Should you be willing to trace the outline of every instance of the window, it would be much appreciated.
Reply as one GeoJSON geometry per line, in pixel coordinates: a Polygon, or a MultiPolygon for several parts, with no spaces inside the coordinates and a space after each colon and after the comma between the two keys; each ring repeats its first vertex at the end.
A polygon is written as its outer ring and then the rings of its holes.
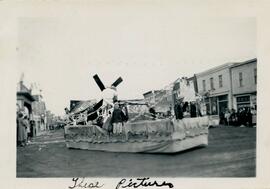
{"type": "Polygon", "coordinates": [[[240,96],[242,97],[237,97],[236,99],[237,103],[243,103],[250,102],[250,96],[240,96]]]}
{"type": "Polygon", "coordinates": [[[219,110],[218,114],[220,115],[220,114],[225,112],[226,110],[227,108],[228,110],[228,95],[220,95],[222,96],[218,96],[218,112],[219,110]]]}
{"type": "Polygon", "coordinates": [[[206,91],[206,85],[205,80],[202,80],[203,90],[204,91],[206,91]]]}
{"type": "Polygon", "coordinates": [[[250,100],[250,96],[248,95],[246,96],[244,96],[236,97],[237,106],[237,110],[240,110],[238,109],[243,108],[250,107],[251,103],[250,100]]]}
{"type": "Polygon", "coordinates": [[[222,75],[219,75],[219,87],[222,88],[223,86],[223,84],[222,75]]]}
{"type": "Polygon", "coordinates": [[[228,95],[220,95],[222,96],[218,96],[218,101],[228,101],[228,95]]]}
{"type": "Polygon", "coordinates": [[[210,78],[211,91],[212,90],[214,90],[214,83],[213,78],[210,78]]]}
{"type": "Polygon", "coordinates": [[[242,87],[243,85],[243,76],[241,71],[239,74],[239,86],[242,87]]]}
{"type": "Polygon", "coordinates": [[[256,85],[257,83],[257,68],[255,68],[254,71],[254,81],[256,85]]]}
{"type": "Polygon", "coordinates": [[[205,98],[206,114],[209,115],[210,115],[210,102],[209,98],[205,98]]]}

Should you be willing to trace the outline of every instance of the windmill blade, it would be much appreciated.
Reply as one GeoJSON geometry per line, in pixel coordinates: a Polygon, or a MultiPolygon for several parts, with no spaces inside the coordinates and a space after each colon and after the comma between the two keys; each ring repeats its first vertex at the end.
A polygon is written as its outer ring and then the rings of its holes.
{"type": "Polygon", "coordinates": [[[119,84],[123,81],[121,77],[119,77],[111,86],[117,87],[119,84]]]}
{"type": "Polygon", "coordinates": [[[99,109],[103,104],[103,99],[101,99],[98,103],[94,105],[93,110],[95,111],[99,109]]]}
{"type": "Polygon", "coordinates": [[[87,121],[94,120],[98,117],[98,115],[97,111],[103,104],[103,99],[101,100],[95,105],[94,106],[92,109],[88,110],[87,121]]]}
{"type": "Polygon", "coordinates": [[[102,82],[97,74],[96,73],[93,77],[95,81],[99,87],[102,92],[105,88],[104,84],[102,82]]]}
{"type": "Polygon", "coordinates": [[[98,113],[97,112],[93,112],[93,113],[87,116],[87,122],[90,121],[92,121],[98,118],[98,113]]]}

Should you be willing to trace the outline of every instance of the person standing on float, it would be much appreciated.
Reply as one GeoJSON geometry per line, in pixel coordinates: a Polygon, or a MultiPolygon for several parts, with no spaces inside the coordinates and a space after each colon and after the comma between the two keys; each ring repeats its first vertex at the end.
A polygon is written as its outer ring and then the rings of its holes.
{"type": "Polygon", "coordinates": [[[122,134],[123,132],[123,123],[125,120],[125,116],[122,110],[120,109],[119,104],[118,102],[115,102],[114,107],[113,113],[112,114],[111,123],[113,126],[113,133],[116,134],[122,134]]]}

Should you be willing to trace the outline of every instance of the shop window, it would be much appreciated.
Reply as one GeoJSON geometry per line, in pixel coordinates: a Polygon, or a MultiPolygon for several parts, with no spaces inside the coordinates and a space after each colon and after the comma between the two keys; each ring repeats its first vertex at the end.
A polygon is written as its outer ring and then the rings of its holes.
{"type": "Polygon", "coordinates": [[[227,108],[228,110],[228,101],[219,101],[219,115],[223,112],[224,114],[227,108]]]}
{"type": "Polygon", "coordinates": [[[210,102],[209,98],[204,98],[204,102],[206,107],[206,114],[209,115],[210,115],[210,102]]]}
{"type": "Polygon", "coordinates": [[[220,115],[222,111],[224,113],[228,107],[228,95],[220,95],[222,96],[218,96],[218,101],[219,111],[219,115],[220,115]]]}
{"type": "Polygon", "coordinates": [[[228,95],[220,95],[222,96],[218,96],[218,100],[221,101],[227,101],[228,99],[228,95]]]}
{"type": "Polygon", "coordinates": [[[250,107],[251,101],[250,100],[250,96],[248,95],[246,96],[241,96],[236,98],[237,104],[237,109],[240,110],[238,109],[243,108],[250,107]]]}
{"type": "Polygon", "coordinates": [[[240,96],[242,97],[237,97],[236,101],[237,99],[237,103],[250,102],[250,96],[240,96]]]}

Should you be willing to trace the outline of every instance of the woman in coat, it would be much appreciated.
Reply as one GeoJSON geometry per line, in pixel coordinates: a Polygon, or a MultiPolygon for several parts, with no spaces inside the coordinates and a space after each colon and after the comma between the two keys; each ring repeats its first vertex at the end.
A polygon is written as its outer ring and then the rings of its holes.
{"type": "Polygon", "coordinates": [[[19,146],[25,146],[26,144],[27,138],[27,134],[26,130],[27,124],[26,126],[25,121],[22,113],[19,113],[18,116],[18,142],[19,146]]]}

